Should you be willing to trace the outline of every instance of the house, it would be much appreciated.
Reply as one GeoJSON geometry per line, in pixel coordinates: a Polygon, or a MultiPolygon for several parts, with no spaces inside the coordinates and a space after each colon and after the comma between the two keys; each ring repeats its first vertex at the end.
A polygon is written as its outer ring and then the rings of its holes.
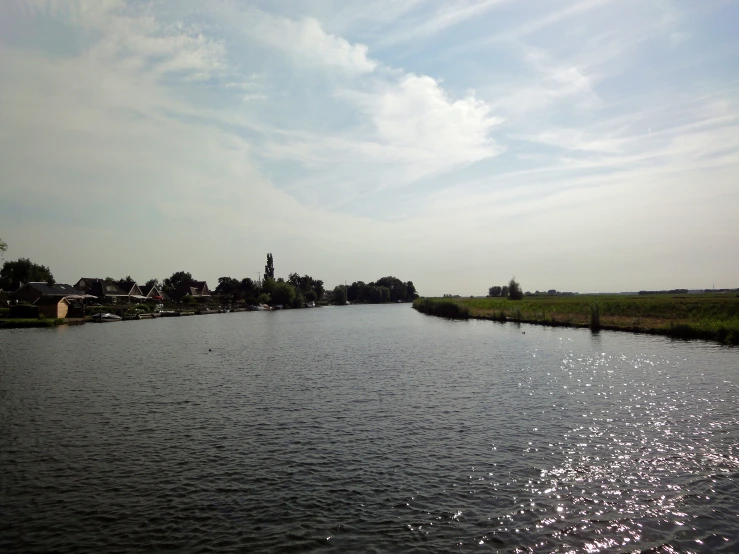
{"type": "Polygon", "coordinates": [[[144,285],[140,287],[142,295],[148,300],[154,300],[161,301],[169,299],[167,295],[158,287],[154,285],[144,285]]]}
{"type": "Polygon", "coordinates": [[[57,297],[78,296],[83,297],[85,292],[77,289],[68,284],[57,283],[50,285],[45,282],[29,282],[10,295],[12,299],[23,302],[36,303],[41,297],[57,297]]]}
{"type": "Polygon", "coordinates": [[[179,299],[189,295],[197,299],[207,299],[211,297],[211,294],[206,281],[190,281],[189,285],[182,285],[177,289],[176,294],[179,299]]]}
{"type": "Polygon", "coordinates": [[[43,296],[37,300],[35,304],[37,306],[39,316],[43,317],[59,319],[68,318],[81,318],[85,317],[84,308],[81,300],[70,297],[48,296],[43,296]]]}
{"type": "Polygon", "coordinates": [[[192,281],[191,286],[191,295],[196,297],[212,297],[206,281],[192,281]]]}
{"type": "Polygon", "coordinates": [[[85,278],[83,277],[75,284],[75,288],[93,296],[97,297],[99,302],[103,304],[114,303],[124,303],[129,301],[129,295],[127,291],[122,290],[113,282],[106,281],[98,278],[85,278]]]}
{"type": "Polygon", "coordinates": [[[138,301],[142,301],[146,299],[146,297],[142,292],[140,288],[136,283],[132,283],[124,281],[119,281],[117,284],[118,288],[127,293],[130,299],[138,301]]]}

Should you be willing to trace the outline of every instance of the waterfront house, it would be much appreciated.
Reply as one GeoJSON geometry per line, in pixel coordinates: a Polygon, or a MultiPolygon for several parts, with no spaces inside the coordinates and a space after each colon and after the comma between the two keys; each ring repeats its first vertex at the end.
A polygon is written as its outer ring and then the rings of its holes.
{"type": "Polygon", "coordinates": [[[118,288],[127,293],[130,299],[137,301],[142,301],[146,299],[146,295],[144,295],[140,287],[135,283],[129,283],[125,281],[119,281],[117,284],[118,288]]]}
{"type": "Polygon", "coordinates": [[[50,285],[45,282],[28,282],[12,294],[11,298],[20,302],[36,303],[41,297],[53,297],[57,298],[69,296],[84,296],[85,292],[79,290],[69,284],[57,283],[50,285]]]}
{"type": "Polygon", "coordinates": [[[40,317],[44,317],[57,319],[72,318],[81,318],[85,317],[83,304],[80,299],[69,297],[45,296],[38,299],[35,304],[38,309],[38,313],[40,317]]]}
{"type": "Polygon", "coordinates": [[[122,290],[113,282],[98,278],[86,278],[82,277],[75,285],[76,288],[88,294],[95,296],[101,304],[108,304],[125,303],[129,301],[129,295],[127,291],[122,290]]]}
{"type": "Polygon", "coordinates": [[[206,281],[196,281],[192,280],[189,284],[180,286],[176,292],[176,296],[181,299],[188,295],[189,295],[198,300],[211,298],[211,294],[206,281]]]}
{"type": "Polygon", "coordinates": [[[169,299],[167,295],[158,287],[154,285],[142,285],[140,288],[142,295],[148,300],[164,301],[169,299]]]}

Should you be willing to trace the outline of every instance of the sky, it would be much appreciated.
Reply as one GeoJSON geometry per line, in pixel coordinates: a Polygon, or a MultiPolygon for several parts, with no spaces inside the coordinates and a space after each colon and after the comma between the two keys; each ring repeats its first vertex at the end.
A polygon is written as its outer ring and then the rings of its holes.
{"type": "Polygon", "coordinates": [[[324,280],[327,286],[391,275],[414,282],[421,295],[480,295],[515,276],[523,289],[583,292],[739,287],[739,2],[735,0],[309,0],[240,1],[4,0],[0,4],[0,237],[8,243],[5,261],[25,257],[51,268],[57,281],[75,283],[80,277],[131,276],[140,283],[184,270],[216,287],[218,276],[258,278],[271,251],[277,277],[296,272],[324,280]]]}

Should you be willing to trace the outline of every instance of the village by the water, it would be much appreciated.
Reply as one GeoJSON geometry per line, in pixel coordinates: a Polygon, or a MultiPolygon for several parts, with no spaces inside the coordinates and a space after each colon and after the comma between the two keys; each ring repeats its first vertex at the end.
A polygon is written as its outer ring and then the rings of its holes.
{"type": "Polygon", "coordinates": [[[267,311],[365,303],[412,302],[418,295],[412,281],[404,282],[395,277],[384,277],[368,283],[361,281],[336,285],[332,290],[326,290],[323,280],[291,272],[287,278],[275,277],[274,257],[269,252],[263,273],[257,279],[220,277],[215,285],[196,278],[189,272],[179,271],[162,280],[156,278],[140,283],[129,276],[119,279],[108,277],[81,277],[74,283],[56,283],[49,267],[32,263],[28,258],[5,262],[0,273],[0,327],[37,327],[90,322],[108,322],[251,311],[267,311]]]}

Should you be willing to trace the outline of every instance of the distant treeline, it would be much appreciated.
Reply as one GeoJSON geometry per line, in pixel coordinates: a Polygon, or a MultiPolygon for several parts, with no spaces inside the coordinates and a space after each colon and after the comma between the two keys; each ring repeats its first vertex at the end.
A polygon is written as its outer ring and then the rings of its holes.
{"type": "Polygon", "coordinates": [[[345,288],[346,300],[351,303],[369,303],[402,302],[411,301],[418,297],[416,289],[412,281],[404,282],[395,277],[389,276],[378,279],[376,282],[365,283],[361,281],[355,281],[350,286],[336,288],[334,294],[342,295],[336,289],[345,288]]]}
{"type": "Polygon", "coordinates": [[[689,289],[673,289],[671,290],[651,291],[647,291],[643,290],[638,293],[640,295],[646,295],[669,294],[687,294],[689,289]]]}

